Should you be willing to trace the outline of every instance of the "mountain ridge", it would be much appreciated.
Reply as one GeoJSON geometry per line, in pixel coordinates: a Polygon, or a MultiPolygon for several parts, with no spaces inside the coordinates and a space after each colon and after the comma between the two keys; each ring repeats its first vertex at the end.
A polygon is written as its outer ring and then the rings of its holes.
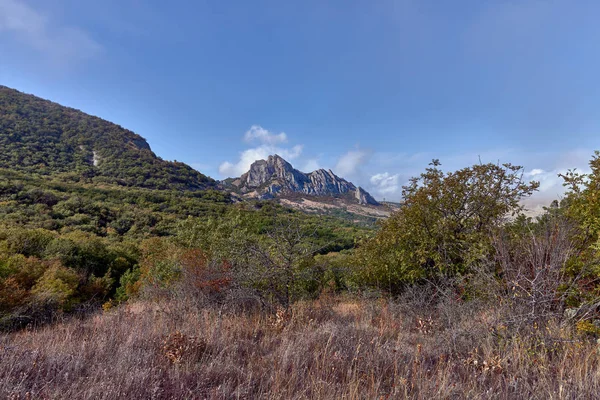
{"type": "Polygon", "coordinates": [[[264,199],[269,199],[288,194],[303,194],[318,197],[322,196],[345,197],[349,200],[353,199],[357,204],[378,206],[379,204],[367,191],[338,176],[331,170],[320,169],[307,173],[302,172],[296,169],[288,162],[280,156],[276,154],[270,156],[265,160],[258,160],[253,163],[248,171],[237,178],[230,178],[222,182],[225,186],[241,194],[245,197],[264,199]]]}
{"type": "Polygon", "coordinates": [[[0,154],[0,168],[6,168],[43,175],[60,175],[70,180],[90,180],[97,183],[108,183],[126,186],[159,189],[202,190],[217,187],[216,181],[183,163],[163,160],[152,151],[146,139],[134,132],[108,121],[72,108],[0,85],[0,146],[3,150],[0,154]]]}

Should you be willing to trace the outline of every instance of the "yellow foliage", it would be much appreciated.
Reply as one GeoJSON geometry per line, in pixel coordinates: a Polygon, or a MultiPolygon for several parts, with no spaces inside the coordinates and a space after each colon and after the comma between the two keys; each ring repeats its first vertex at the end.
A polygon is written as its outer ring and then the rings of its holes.
{"type": "Polygon", "coordinates": [[[577,323],[576,328],[579,333],[582,333],[596,335],[600,335],[600,327],[597,326],[590,321],[588,320],[582,320],[577,323]]]}
{"type": "Polygon", "coordinates": [[[79,285],[80,280],[80,276],[74,271],[61,265],[59,262],[55,262],[51,267],[47,269],[31,290],[31,292],[38,300],[57,303],[64,306],[70,299],[79,285]]]}

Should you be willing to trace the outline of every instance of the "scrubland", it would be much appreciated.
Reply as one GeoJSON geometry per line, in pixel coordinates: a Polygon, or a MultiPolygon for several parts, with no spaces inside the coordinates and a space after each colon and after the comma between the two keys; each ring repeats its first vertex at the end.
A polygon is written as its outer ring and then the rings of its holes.
{"type": "Polygon", "coordinates": [[[507,316],[515,313],[496,299],[467,302],[444,295],[429,287],[408,291],[400,298],[388,299],[329,294],[314,300],[297,302],[287,310],[281,308],[276,311],[199,305],[183,298],[135,302],[90,316],[62,321],[49,326],[3,335],[0,339],[0,397],[10,399],[254,399],[302,399],[483,398],[488,399],[543,398],[547,399],[596,398],[600,392],[600,348],[593,338],[575,330],[570,325],[551,320],[543,324],[507,324],[507,316]]]}
{"type": "Polygon", "coordinates": [[[88,232],[7,227],[0,232],[0,399],[435,399],[592,399],[600,397],[600,210],[600,152],[590,162],[591,174],[568,173],[563,177],[569,190],[564,200],[553,202],[538,218],[525,217],[522,201],[536,190],[540,183],[523,181],[523,168],[509,164],[479,164],[453,172],[443,172],[438,159],[403,189],[403,205],[373,230],[362,230],[339,221],[330,226],[324,217],[308,216],[270,204],[228,205],[228,212],[178,221],[169,232],[97,237],[88,232]]]}

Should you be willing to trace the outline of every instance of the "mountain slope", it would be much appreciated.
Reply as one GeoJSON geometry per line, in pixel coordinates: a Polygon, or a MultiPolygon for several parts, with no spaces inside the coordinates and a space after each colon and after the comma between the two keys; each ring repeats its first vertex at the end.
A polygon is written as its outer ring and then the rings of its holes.
{"type": "Polygon", "coordinates": [[[238,178],[223,181],[228,187],[247,197],[252,197],[264,199],[278,197],[284,195],[301,194],[317,196],[342,197],[349,201],[363,205],[371,205],[375,206],[380,205],[368,192],[336,175],[330,170],[319,169],[310,173],[304,173],[293,168],[291,164],[279,156],[274,155],[265,160],[258,160],[252,164],[249,171],[238,178]]]}
{"type": "Polygon", "coordinates": [[[156,189],[175,189],[198,190],[214,187],[217,182],[182,163],[165,161],[155,155],[144,138],[120,126],[71,108],[65,107],[55,103],[2,86],[0,88],[0,168],[6,168],[44,175],[60,175],[70,180],[89,179],[97,183],[107,183],[156,189]]]}

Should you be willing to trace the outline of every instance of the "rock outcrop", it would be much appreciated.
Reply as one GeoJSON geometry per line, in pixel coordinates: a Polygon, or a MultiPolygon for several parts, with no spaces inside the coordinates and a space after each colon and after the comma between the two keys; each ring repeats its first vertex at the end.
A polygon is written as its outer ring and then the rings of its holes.
{"type": "Polygon", "coordinates": [[[258,160],[252,164],[249,171],[236,179],[224,181],[226,184],[232,186],[235,190],[248,197],[255,197],[265,199],[271,198],[281,195],[297,193],[315,196],[331,196],[336,197],[347,196],[362,205],[380,205],[377,201],[365,190],[337,176],[330,170],[320,169],[306,174],[293,168],[291,164],[279,156],[274,155],[265,160],[258,160]]]}
{"type": "Polygon", "coordinates": [[[379,203],[366,191],[360,187],[358,187],[355,192],[355,196],[359,204],[374,204],[378,205],[379,203]]]}

